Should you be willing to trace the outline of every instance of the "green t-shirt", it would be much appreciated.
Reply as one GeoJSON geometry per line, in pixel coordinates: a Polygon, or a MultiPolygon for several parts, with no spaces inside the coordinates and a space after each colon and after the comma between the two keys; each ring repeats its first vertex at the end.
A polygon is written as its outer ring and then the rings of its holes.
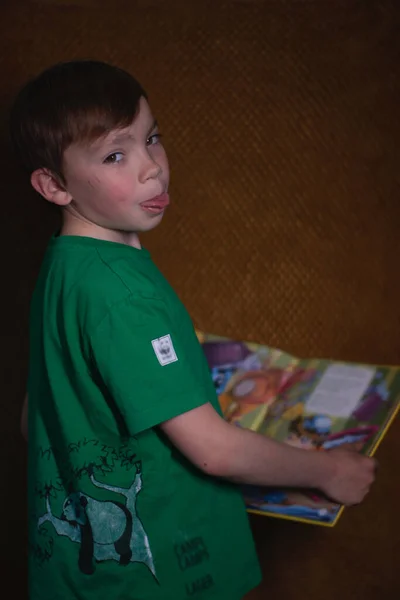
{"type": "Polygon", "coordinates": [[[177,296],[151,260],[148,251],[85,237],[53,237],[45,256],[32,301],[30,332],[29,411],[29,576],[30,600],[212,600],[237,600],[260,582],[259,567],[241,493],[234,485],[204,475],[179,453],[156,425],[210,401],[220,411],[209,370],[189,316],[177,296]]]}

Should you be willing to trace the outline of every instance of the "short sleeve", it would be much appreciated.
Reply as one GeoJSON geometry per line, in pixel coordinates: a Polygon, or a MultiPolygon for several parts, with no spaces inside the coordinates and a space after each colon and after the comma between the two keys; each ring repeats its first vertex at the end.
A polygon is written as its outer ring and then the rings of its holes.
{"type": "Polygon", "coordinates": [[[90,343],[92,358],[97,374],[122,415],[130,433],[134,435],[199,406],[211,400],[211,379],[202,349],[198,341],[188,314],[180,315],[179,322],[174,322],[163,300],[132,296],[110,309],[91,336],[90,343]]]}

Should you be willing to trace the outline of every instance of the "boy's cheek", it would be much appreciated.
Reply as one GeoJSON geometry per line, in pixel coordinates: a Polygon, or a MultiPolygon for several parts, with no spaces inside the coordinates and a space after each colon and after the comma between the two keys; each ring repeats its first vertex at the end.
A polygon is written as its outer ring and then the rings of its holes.
{"type": "Polygon", "coordinates": [[[115,183],[107,181],[93,181],[91,188],[91,194],[95,196],[96,203],[97,205],[101,204],[105,207],[110,206],[120,206],[131,203],[135,196],[135,188],[132,182],[115,183]]]}

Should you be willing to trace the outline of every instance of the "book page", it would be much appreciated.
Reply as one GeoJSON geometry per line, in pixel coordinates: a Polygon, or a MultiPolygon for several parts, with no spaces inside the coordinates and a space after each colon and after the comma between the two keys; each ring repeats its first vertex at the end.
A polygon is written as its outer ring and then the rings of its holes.
{"type": "Polygon", "coordinates": [[[375,374],[375,369],[366,367],[340,364],[334,364],[327,368],[316,387],[311,394],[306,403],[306,410],[312,413],[320,413],[336,417],[349,417],[358,405],[361,399],[365,393],[375,374]]]}

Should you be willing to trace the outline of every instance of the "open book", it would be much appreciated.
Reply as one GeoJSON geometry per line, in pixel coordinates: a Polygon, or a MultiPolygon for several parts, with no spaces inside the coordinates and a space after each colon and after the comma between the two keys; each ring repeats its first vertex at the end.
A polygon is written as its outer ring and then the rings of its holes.
{"type": "MultiPolygon", "coordinates": [[[[325,451],[339,447],[352,449],[372,457],[400,408],[400,367],[387,367],[319,359],[299,359],[280,350],[263,345],[227,339],[197,331],[208,362],[224,416],[229,421],[240,427],[247,428],[288,444],[313,451],[325,451]]],[[[246,486],[242,489],[249,512],[329,526],[336,524],[344,508],[312,490],[280,489],[246,486]]]]}

